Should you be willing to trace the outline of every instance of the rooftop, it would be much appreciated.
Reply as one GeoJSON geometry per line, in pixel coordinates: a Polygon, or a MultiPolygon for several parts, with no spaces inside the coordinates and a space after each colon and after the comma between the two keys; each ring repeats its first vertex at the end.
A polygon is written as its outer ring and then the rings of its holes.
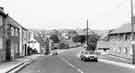
{"type": "MultiPolygon", "coordinates": [[[[111,32],[110,33],[110,34],[123,33],[127,33],[131,32],[131,24],[127,23],[129,24],[124,24],[120,27],[116,29],[115,29],[111,32]]],[[[135,29],[135,26],[134,27],[135,29]]]]}

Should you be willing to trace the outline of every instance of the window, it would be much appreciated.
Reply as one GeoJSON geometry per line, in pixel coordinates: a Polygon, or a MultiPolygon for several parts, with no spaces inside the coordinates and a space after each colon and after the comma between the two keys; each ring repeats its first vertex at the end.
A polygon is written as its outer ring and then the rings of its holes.
{"type": "Polygon", "coordinates": [[[117,49],[117,53],[121,53],[121,47],[118,47],[117,49]]]}
{"type": "Polygon", "coordinates": [[[2,17],[0,14],[0,28],[3,24],[2,17]]]}
{"type": "Polygon", "coordinates": [[[129,48],[125,47],[125,54],[128,54],[128,49],[129,48]]]}
{"type": "Polygon", "coordinates": [[[17,27],[15,30],[15,36],[18,36],[19,35],[19,31],[17,27]]]}
{"type": "Polygon", "coordinates": [[[125,40],[129,39],[128,38],[127,34],[125,34],[125,40]]]}
{"type": "Polygon", "coordinates": [[[119,36],[120,40],[125,40],[123,39],[124,35],[122,34],[120,34],[120,38],[119,36]]]}
{"type": "Polygon", "coordinates": [[[129,55],[132,55],[133,54],[132,49],[131,47],[127,49],[129,50],[129,55]]]}
{"type": "Polygon", "coordinates": [[[127,34],[127,40],[130,40],[131,39],[131,35],[129,34],[127,34]]]}
{"type": "Polygon", "coordinates": [[[3,44],[2,37],[0,37],[0,49],[4,48],[3,47],[3,44]]]}
{"type": "Polygon", "coordinates": [[[11,27],[11,36],[14,36],[15,35],[15,31],[14,27],[11,27]]]}
{"type": "Polygon", "coordinates": [[[122,48],[121,51],[123,54],[126,54],[126,48],[122,48]]]}

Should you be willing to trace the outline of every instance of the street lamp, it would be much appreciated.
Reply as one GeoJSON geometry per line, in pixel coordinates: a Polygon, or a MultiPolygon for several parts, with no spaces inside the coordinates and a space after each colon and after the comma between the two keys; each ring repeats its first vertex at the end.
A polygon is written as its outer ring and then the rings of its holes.
{"type": "Polygon", "coordinates": [[[132,64],[135,64],[135,51],[134,47],[135,49],[134,43],[135,45],[134,36],[134,20],[133,7],[133,0],[130,1],[131,5],[130,3],[131,7],[131,30],[132,42],[131,41],[132,47],[132,64]]]}

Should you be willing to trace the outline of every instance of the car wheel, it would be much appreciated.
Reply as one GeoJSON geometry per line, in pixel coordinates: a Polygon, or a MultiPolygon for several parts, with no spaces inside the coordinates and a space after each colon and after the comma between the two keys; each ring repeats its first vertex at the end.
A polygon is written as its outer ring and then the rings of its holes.
{"type": "Polygon", "coordinates": [[[95,62],[98,62],[97,58],[96,60],[95,58],[95,62]]]}
{"type": "Polygon", "coordinates": [[[86,58],[84,58],[84,61],[87,62],[89,60],[86,58]]]}
{"type": "Polygon", "coordinates": [[[84,61],[84,58],[81,58],[82,61],[84,61]]]}

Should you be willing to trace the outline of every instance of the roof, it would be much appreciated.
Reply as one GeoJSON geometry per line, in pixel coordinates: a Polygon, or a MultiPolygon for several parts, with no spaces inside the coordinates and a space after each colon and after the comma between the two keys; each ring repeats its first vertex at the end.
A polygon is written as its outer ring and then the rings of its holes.
{"type": "Polygon", "coordinates": [[[6,16],[7,15],[0,7],[0,15],[2,15],[6,16]]]}
{"type": "Polygon", "coordinates": [[[28,30],[28,29],[24,27],[11,17],[9,16],[7,16],[7,22],[12,25],[16,27],[20,27],[24,30],[28,30]]]}
{"type": "MultiPolygon", "coordinates": [[[[127,23],[129,24],[124,24],[120,27],[116,29],[115,29],[111,32],[110,33],[110,34],[123,33],[127,33],[131,32],[131,24],[127,23]]],[[[134,27],[135,29],[135,26],[134,27]]]]}
{"type": "Polygon", "coordinates": [[[12,18],[9,16],[8,15],[7,20],[8,24],[15,25],[13,26],[19,27],[17,26],[22,27],[21,25],[12,18]]]}

